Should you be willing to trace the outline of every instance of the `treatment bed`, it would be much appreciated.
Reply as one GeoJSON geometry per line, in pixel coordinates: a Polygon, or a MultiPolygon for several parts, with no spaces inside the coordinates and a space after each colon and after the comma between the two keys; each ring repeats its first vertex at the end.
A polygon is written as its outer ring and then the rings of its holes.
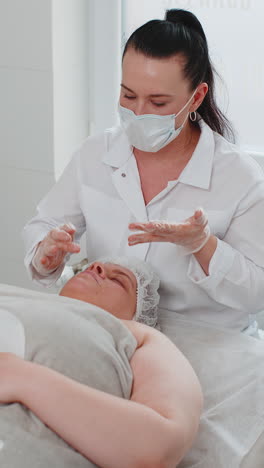
{"type": "MultiPolygon", "coordinates": [[[[180,464],[178,468],[264,468],[264,342],[241,334],[213,327],[205,323],[189,321],[172,313],[163,311],[159,320],[160,328],[178,347],[190,361],[200,380],[203,390],[205,402],[198,435],[191,449],[180,464]]],[[[0,288],[0,323],[3,331],[5,316],[10,315],[18,319],[14,324],[15,345],[18,354],[24,354],[25,358],[48,366],[80,382],[125,398],[129,398],[133,377],[128,363],[135,349],[135,339],[120,321],[103,310],[89,304],[53,294],[42,293],[2,284],[0,288]]],[[[59,468],[91,468],[96,466],[73,449],[23,406],[16,403],[0,406],[0,466],[7,468],[45,468],[50,465],[59,468]]],[[[10,344],[10,351],[14,337],[10,333],[10,339],[3,346],[10,344]]],[[[4,350],[0,341],[0,352],[4,350]]]]}

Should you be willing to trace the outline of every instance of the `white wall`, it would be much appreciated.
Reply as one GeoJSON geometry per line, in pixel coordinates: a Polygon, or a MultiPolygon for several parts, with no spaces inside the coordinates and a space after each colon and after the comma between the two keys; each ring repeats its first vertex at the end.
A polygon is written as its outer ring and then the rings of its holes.
{"type": "Polygon", "coordinates": [[[0,208],[1,218],[0,241],[0,282],[35,289],[34,285],[28,278],[23,265],[23,247],[20,233],[24,224],[34,214],[36,205],[52,185],[73,151],[88,134],[89,124],[89,106],[87,89],[89,84],[87,51],[89,44],[88,9],[90,0],[0,0],[0,185],[0,208]]]}
{"type": "Polygon", "coordinates": [[[122,13],[121,4],[121,0],[90,0],[90,16],[91,20],[90,25],[90,98],[91,120],[91,133],[94,134],[114,125],[118,122],[118,112],[117,114],[121,77],[121,55],[122,51],[121,44],[121,17],[122,13]]]}
{"type": "Polygon", "coordinates": [[[0,156],[0,185],[1,189],[0,206],[1,219],[0,242],[0,282],[22,285],[28,284],[23,264],[23,250],[20,232],[25,222],[33,213],[36,202],[48,189],[54,180],[53,167],[53,148],[52,87],[51,8],[51,1],[31,0],[0,0],[0,156]]]}
{"type": "Polygon", "coordinates": [[[54,130],[54,153],[55,177],[58,178],[73,152],[84,138],[89,134],[89,114],[90,110],[89,95],[90,84],[89,63],[89,42],[90,4],[89,0],[53,0],[52,5],[52,42],[53,92],[54,130]]]}

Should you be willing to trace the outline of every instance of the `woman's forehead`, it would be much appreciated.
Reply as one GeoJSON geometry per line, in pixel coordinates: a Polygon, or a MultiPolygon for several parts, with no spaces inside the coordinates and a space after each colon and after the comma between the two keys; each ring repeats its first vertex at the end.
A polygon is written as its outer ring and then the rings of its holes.
{"type": "Polygon", "coordinates": [[[135,92],[137,92],[139,88],[146,90],[147,94],[164,93],[175,93],[180,88],[188,87],[188,82],[184,77],[183,70],[184,62],[182,56],[175,56],[162,59],[144,56],[144,54],[128,50],[124,57],[122,73],[122,84],[130,88],[135,92]]]}

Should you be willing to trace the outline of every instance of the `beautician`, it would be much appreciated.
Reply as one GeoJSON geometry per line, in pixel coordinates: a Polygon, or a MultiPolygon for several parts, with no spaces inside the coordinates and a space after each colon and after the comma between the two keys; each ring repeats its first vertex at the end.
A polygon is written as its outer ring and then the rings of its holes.
{"type": "MultiPolygon", "coordinates": [[[[261,168],[250,156],[244,155],[229,139],[232,134],[228,121],[217,107],[214,94],[214,78],[205,35],[200,23],[192,13],[176,9],[167,11],[165,20],[152,20],[136,30],[128,40],[124,50],[119,109],[121,127],[106,130],[102,135],[89,137],[75,154],[59,180],[38,206],[38,214],[26,226],[23,233],[26,246],[25,264],[34,280],[46,286],[52,285],[60,276],[70,254],[79,251],[80,236],[85,233],[89,261],[108,255],[122,255],[135,256],[150,263],[161,277],[160,313],[182,314],[187,318],[239,330],[247,329],[250,315],[264,308],[264,180],[261,168]]],[[[249,125],[253,123],[249,114],[249,125]]]]}

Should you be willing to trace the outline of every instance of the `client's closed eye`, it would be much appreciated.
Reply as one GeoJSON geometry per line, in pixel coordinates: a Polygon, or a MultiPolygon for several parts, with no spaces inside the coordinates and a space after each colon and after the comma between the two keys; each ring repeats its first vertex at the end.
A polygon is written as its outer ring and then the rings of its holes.
{"type": "Polygon", "coordinates": [[[112,278],[112,280],[118,283],[124,288],[125,288],[124,282],[120,279],[116,277],[114,278],[112,278]]]}

